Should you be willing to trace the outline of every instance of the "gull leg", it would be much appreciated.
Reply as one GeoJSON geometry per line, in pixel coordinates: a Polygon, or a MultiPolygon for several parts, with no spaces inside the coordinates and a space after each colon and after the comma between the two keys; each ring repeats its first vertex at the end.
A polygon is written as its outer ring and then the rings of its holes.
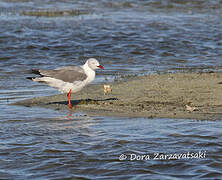
{"type": "Polygon", "coordinates": [[[71,94],[71,88],[69,92],[67,95],[69,103],[68,105],[70,109],[73,107],[71,103],[71,98],[70,100],[71,94]]]}

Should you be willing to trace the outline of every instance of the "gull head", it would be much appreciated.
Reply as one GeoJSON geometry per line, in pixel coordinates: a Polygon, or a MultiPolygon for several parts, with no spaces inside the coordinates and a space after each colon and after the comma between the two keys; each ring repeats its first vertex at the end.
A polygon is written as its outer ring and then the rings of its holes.
{"type": "Polygon", "coordinates": [[[101,68],[99,69],[103,69],[105,68],[101,65],[99,64],[101,63],[97,62],[99,61],[94,58],[91,58],[87,60],[87,63],[89,67],[93,70],[95,70],[101,68]]]}

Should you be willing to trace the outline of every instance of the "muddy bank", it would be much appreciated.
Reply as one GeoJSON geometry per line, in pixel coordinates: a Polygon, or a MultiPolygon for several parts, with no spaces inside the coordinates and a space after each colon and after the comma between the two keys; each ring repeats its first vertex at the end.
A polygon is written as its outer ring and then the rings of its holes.
{"type": "MultiPolygon", "coordinates": [[[[111,83],[112,91],[111,93],[104,95],[103,85],[93,85],[89,86],[79,93],[72,94],[72,103],[75,104],[75,108],[72,112],[79,111],[84,111],[95,115],[112,116],[143,117],[156,118],[164,118],[207,119],[222,119],[222,73],[178,73],[174,74],[170,74],[150,75],[134,78],[126,81],[111,83]]],[[[39,97],[15,103],[13,105],[20,105],[32,107],[33,106],[37,106],[56,109],[57,110],[68,110],[66,95],[60,93],[60,95],[44,97],[39,97]]]]}

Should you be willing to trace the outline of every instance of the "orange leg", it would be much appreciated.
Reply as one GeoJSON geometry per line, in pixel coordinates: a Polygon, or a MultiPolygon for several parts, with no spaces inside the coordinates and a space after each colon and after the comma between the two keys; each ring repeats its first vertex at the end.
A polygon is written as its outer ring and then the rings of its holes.
{"type": "Polygon", "coordinates": [[[69,92],[67,95],[69,103],[68,105],[70,109],[73,107],[71,103],[71,98],[70,100],[71,94],[71,88],[69,92]]]}

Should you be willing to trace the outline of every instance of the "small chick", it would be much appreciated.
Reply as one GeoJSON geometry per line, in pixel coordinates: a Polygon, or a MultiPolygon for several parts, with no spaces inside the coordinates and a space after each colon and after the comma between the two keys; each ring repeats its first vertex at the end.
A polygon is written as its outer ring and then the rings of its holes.
{"type": "Polygon", "coordinates": [[[104,85],[104,95],[108,94],[106,93],[111,93],[112,91],[112,89],[110,85],[104,85]]]}

